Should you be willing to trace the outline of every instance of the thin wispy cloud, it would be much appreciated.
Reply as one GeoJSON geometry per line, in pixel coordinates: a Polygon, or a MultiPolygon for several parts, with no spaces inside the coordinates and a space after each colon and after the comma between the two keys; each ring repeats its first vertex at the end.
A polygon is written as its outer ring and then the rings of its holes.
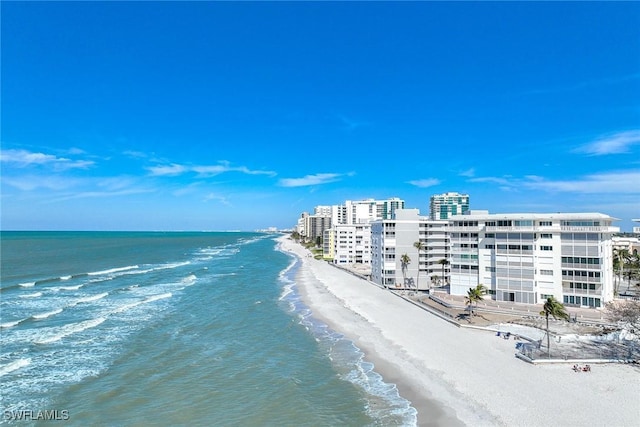
{"type": "Polygon", "coordinates": [[[151,189],[136,188],[124,189],[117,191],[87,191],[64,195],[54,198],[49,201],[56,202],[75,199],[94,198],[123,197],[124,196],[135,195],[154,192],[155,191],[151,189]]]}
{"type": "Polygon", "coordinates": [[[217,194],[213,193],[209,193],[204,197],[204,201],[208,202],[209,201],[217,201],[227,206],[231,206],[231,204],[227,198],[227,197],[217,194]]]}
{"type": "Polygon", "coordinates": [[[640,170],[631,170],[633,171],[607,172],[589,175],[573,180],[547,180],[540,177],[530,178],[521,184],[530,189],[552,192],[564,192],[590,194],[636,194],[640,195],[640,186],[636,184],[640,181],[640,170]]]}
{"type": "Polygon", "coordinates": [[[366,126],[370,123],[364,122],[356,121],[347,117],[343,115],[337,115],[338,119],[342,122],[345,128],[350,131],[365,126],[366,126]]]}
{"type": "Polygon", "coordinates": [[[55,155],[29,151],[20,149],[10,149],[8,150],[0,150],[0,162],[16,167],[21,168],[36,166],[43,166],[50,167],[56,171],[62,171],[72,169],[87,169],[95,164],[95,161],[85,160],[73,160],[68,158],[60,157],[55,155]]]}
{"type": "Polygon", "coordinates": [[[152,166],[147,168],[152,176],[176,176],[188,173],[195,173],[201,177],[209,177],[231,172],[236,172],[251,175],[259,175],[274,176],[277,174],[273,171],[253,170],[243,166],[232,166],[229,162],[223,161],[216,165],[185,165],[172,163],[172,164],[152,166]]]}
{"type": "Polygon", "coordinates": [[[164,165],[149,167],[147,169],[152,176],[177,176],[189,171],[189,168],[182,165],[176,164],[171,164],[169,165],[164,165]]]}
{"type": "Polygon", "coordinates": [[[335,182],[341,180],[345,176],[349,176],[353,174],[322,173],[321,173],[320,174],[308,175],[301,178],[284,178],[279,181],[279,185],[285,187],[296,187],[313,186],[325,184],[335,182]]]}
{"type": "Polygon", "coordinates": [[[476,178],[472,178],[466,181],[469,181],[467,182],[480,183],[491,183],[498,184],[504,186],[509,186],[512,184],[513,180],[509,176],[508,178],[504,177],[478,177],[476,178]]]}
{"type": "Polygon", "coordinates": [[[425,179],[408,181],[408,183],[417,187],[422,188],[426,188],[435,186],[440,184],[442,182],[438,179],[434,178],[428,178],[430,179],[425,179]]]}
{"type": "Polygon", "coordinates": [[[594,156],[613,154],[622,154],[630,152],[633,145],[640,145],[640,130],[631,130],[617,133],[599,138],[594,141],[577,148],[575,152],[588,154],[594,156]]]}
{"type": "Polygon", "coordinates": [[[473,168],[469,168],[469,169],[459,172],[459,176],[468,177],[470,178],[475,176],[475,169],[473,168]]]}
{"type": "Polygon", "coordinates": [[[40,189],[51,191],[60,191],[76,187],[80,184],[78,179],[55,176],[29,175],[25,175],[17,177],[11,177],[4,175],[2,177],[2,184],[12,187],[24,192],[34,191],[40,189]]]}

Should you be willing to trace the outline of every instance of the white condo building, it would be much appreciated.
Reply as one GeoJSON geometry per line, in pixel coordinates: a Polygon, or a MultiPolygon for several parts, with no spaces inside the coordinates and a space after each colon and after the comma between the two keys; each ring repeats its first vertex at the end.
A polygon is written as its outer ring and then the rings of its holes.
{"type": "Polygon", "coordinates": [[[448,259],[448,250],[447,221],[434,221],[419,215],[418,209],[401,209],[396,211],[394,219],[374,221],[371,225],[371,280],[378,284],[390,287],[400,287],[426,289],[446,283],[447,269],[447,264],[441,261],[448,259]],[[404,269],[401,259],[404,254],[408,255],[410,261],[404,269]],[[423,248],[419,251],[414,244],[419,241],[423,248]]]}
{"type": "Polygon", "coordinates": [[[450,292],[454,295],[466,295],[469,288],[482,284],[487,287],[492,298],[496,300],[533,304],[544,302],[548,296],[553,296],[566,305],[600,308],[614,297],[612,257],[612,234],[618,232],[620,228],[611,226],[616,219],[600,213],[512,214],[490,214],[486,211],[469,211],[468,214],[450,217],[450,292]]]}
{"type": "Polygon", "coordinates": [[[371,251],[370,247],[371,243],[371,223],[362,223],[353,225],[343,224],[338,224],[325,231],[323,242],[323,257],[331,259],[334,264],[363,264],[368,265],[371,261],[371,251]]]}
{"type": "Polygon", "coordinates": [[[336,264],[370,264],[371,258],[371,228],[370,223],[375,220],[392,218],[397,210],[404,207],[404,200],[397,198],[391,198],[382,200],[369,199],[357,201],[347,201],[341,205],[335,205],[331,207],[331,228],[324,231],[323,240],[323,258],[329,260],[336,264]]]}

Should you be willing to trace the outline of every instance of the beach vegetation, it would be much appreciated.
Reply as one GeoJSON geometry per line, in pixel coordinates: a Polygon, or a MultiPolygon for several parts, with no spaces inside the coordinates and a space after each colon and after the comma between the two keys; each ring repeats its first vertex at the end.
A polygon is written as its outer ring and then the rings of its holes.
{"type": "Polygon", "coordinates": [[[625,329],[634,334],[640,332],[640,301],[636,300],[628,300],[624,301],[613,301],[605,304],[605,309],[606,317],[611,321],[620,325],[625,329]]]}
{"type": "Polygon", "coordinates": [[[400,258],[401,265],[401,269],[403,276],[403,287],[406,283],[406,275],[408,267],[411,261],[410,257],[405,252],[400,258]]]}
{"type": "Polygon", "coordinates": [[[544,304],[543,309],[539,314],[545,316],[546,320],[547,351],[547,356],[550,357],[550,346],[549,323],[549,316],[552,316],[556,320],[560,319],[568,321],[570,317],[565,308],[563,304],[552,296],[549,296],[544,304]]]}
{"type": "Polygon", "coordinates": [[[439,277],[436,275],[432,275],[431,278],[432,285],[435,286],[437,285],[439,281],[439,277]]]}
{"type": "Polygon", "coordinates": [[[479,284],[474,288],[470,288],[467,292],[467,296],[464,298],[467,303],[472,315],[474,315],[473,306],[475,304],[477,310],[477,305],[479,301],[483,299],[483,298],[487,293],[487,288],[483,284],[479,284]]]}
{"type": "Polygon", "coordinates": [[[419,285],[420,265],[420,254],[424,246],[420,241],[416,241],[413,245],[417,250],[418,252],[418,266],[416,278],[416,290],[419,290],[419,285]]]}
{"type": "Polygon", "coordinates": [[[440,259],[438,262],[442,267],[442,274],[441,278],[442,280],[442,284],[445,285],[446,283],[446,273],[445,269],[449,262],[446,258],[442,258],[444,259],[440,259]]]}
{"type": "Polygon", "coordinates": [[[632,280],[640,280],[640,257],[637,251],[630,252],[628,249],[614,249],[613,252],[614,287],[614,295],[619,295],[620,286],[626,278],[627,284],[627,293],[630,289],[632,280]]]}

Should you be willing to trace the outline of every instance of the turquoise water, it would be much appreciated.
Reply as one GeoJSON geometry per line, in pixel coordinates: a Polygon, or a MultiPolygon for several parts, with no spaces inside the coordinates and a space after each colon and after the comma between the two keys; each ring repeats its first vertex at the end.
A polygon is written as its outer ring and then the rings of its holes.
{"type": "Polygon", "coordinates": [[[279,250],[273,235],[254,233],[136,233],[2,232],[0,303],[0,368],[2,424],[14,424],[17,417],[35,418],[39,411],[58,411],[55,415],[68,417],[67,425],[190,425],[258,426],[415,425],[415,410],[398,393],[394,385],[385,383],[362,358],[362,353],[347,339],[316,321],[297,295],[295,280],[299,262],[279,250]]]}

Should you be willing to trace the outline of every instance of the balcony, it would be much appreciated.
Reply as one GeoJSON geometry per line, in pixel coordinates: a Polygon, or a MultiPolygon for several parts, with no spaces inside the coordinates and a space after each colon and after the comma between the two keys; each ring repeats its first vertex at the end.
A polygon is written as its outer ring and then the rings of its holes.
{"type": "Polygon", "coordinates": [[[602,232],[615,233],[620,231],[619,227],[607,226],[562,226],[559,228],[563,231],[582,232],[602,232]]]}
{"type": "Polygon", "coordinates": [[[504,231],[502,232],[515,231],[525,231],[532,232],[537,230],[538,229],[534,226],[486,226],[485,228],[485,232],[499,232],[504,231]]]}

